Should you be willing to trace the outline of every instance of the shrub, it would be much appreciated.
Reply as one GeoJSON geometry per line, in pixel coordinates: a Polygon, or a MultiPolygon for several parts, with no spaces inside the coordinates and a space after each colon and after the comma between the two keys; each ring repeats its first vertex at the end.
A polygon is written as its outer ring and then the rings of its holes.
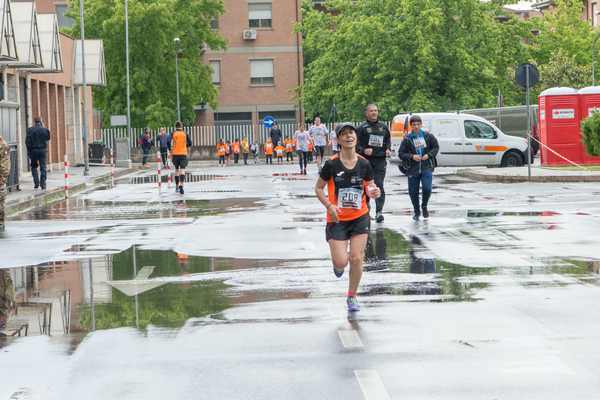
{"type": "Polygon", "coordinates": [[[591,116],[582,121],[581,127],[582,133],[582,140],[585,146],[588,153],[593,156],[600,156],[600,112],[596,111],[591,114],[591,116]]]}

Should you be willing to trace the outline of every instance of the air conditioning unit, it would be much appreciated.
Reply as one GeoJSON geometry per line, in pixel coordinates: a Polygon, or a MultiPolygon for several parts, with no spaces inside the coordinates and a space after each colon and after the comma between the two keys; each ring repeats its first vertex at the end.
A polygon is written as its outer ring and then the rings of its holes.
{"type": "Polygon", "coordinates": [[[248,29],[243,31],[243,39],[246,40],[256,40],[257,36],[257,31],[252,29],[248,29]]]}

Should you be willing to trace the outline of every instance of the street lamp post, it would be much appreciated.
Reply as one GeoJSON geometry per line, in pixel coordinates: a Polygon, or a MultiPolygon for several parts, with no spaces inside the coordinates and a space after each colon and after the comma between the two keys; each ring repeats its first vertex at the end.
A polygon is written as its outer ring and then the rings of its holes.
{"type": "Polygon", "coordinates": [[[180,99],[179,78],[179,64],[178,60],[180,51],[180,40],[177,36],[174,40],[176,50],[175,54],[176,68],[176,85],[177,117],[177,121],[181,121],[180,99]]]}
{"type": "Polygon", "coordinates": [[[82,115],[82,138],[84,161],[84,169],[83,176],[89,176],[89,159],[88,138],[87,115],[87,98],[86,94],[87,88],[85,54],[85,37],[84,14],[84,9],[83,0],[79,0],[80,16],[80,25],[81,47],[81,54],[82,60],[81,64],[82,68],[82,102],[83,106],[82,115]]]}
{"type": "Polygon", "coordinates": [[[129,38],[128,15],[128,0],[125,0],[125,28],[126,62],[126,83],[127,105],[127,136],[130,141],[131,139],[131,116],[130,93],[130,76],[129,53],[129,38]]]}

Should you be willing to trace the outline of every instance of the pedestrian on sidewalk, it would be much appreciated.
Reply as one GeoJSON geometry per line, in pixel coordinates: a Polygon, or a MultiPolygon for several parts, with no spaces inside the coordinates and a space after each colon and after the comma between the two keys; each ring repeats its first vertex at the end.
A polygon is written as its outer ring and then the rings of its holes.
{"type": "Polygon", "coordinates": [[[377,198],[381,194],[373,179],[373,169],[370,163],[356,152],[357,134],[354,126],[348,123],[343,123],[336,126],[336,134],[341,151],[324,163],[315,186],[315,192],[319,200],[327,210],[326,240],[329,244],[333,266],[333,271],[336,277],[341,277],[348,263],[350,264],[349,281],[347,296],[347,305],[349,313],[361,310],[356,297],[361,278],[365,248],[367,243],[370,221],[368,205],[368,198],[377,198]],[[327,186],[328,196],[324,194],[323,189],[327,186]]]}
{"type": "Polygon", "coordinates": [[[282,139],[282,133],[280,128],[279,127],[277,122],[274,122],[270,131],[270,134],[271,142],[273,146],[277,146],[282,139]]]}
{"type": "Polygon", "coordinates": [[[254,141],[250,147],[250,149],[253,155],[254,163],[256,164],[258,163],[259,151],[260,146],[256,143],[254,141]]]}
{"type": "Polygon", "coordinates": [[[326,126],[322,124],[319,116],[314,117],[314,123],[309,129],[309,133],[313,141],[316,154],[316,159],[318,167],[320,168],[323,162],[324,152],[327,145],[328,140],[329,132],[326,126]]]}
{"type": "Polygon", "coordinates": [[[8,145],[2,136],[0,136],[0,232],[4,232],[5,212],[6,184],[10,173],[10,158],[9,147],[8,145]]]}
{"type": "Polygon", "coordinates": [[[175,169],[175,175],[176,191],[183,195],[184,193],[184,189],[183,185],[185,178],[185,169],[188,164],[188,152],[192,145],[191,137],[187,133],[183,131],[183,124],[178,120],[175,125],[175,131],[172,135],[171,142],[171,152],[173,165],[175,169]]]}
{"type": "Polygon", "coordinates": [[[226,143],[225,149],[226,153],[225,152],[226,161],[226,165],[229,165],[231,161],[231,156],[232,150],[231,141],[227,140],[226,143]]]}
{"type": "Polygon", "coordinates": [[[216,147],[216,152],[219,162],[218,160],[218,165],[224,167],[225,167],[226,146],[222,138],[221,138],[217,144],[216,147]]]}
{"type": "Polygon", "coordinates": [[[307,168],[308,156],[310,137],[303,124],[300,124],[294,135],[295,142],[295,146],[298,154],[300,170],[300,174],[307,175],[307,168]]]}
{"type": "Polygon", "coordinates": [[[41,187],[42,191],[46,189],[46,158],[48,143],[50,139],[50,131],[43,126],[43,122],[41,117],[37,116],[34,119],[34,126],[27,129],[26,140],[26,147],[31,163],[31,170],[34,183],[34,189],[41,187]],[[39,169],[39,176],[38,173],[38,167],[39,169]]]}
{"type": "Polygon", "coordinates": [[[283,164],[283,156],[285,151],[285,147],[280,142],[275,148],[275,152],[278,164],[283,164]]]}
{"type": "Polygon", "coordinates": [[[165,128],[161,128],[158,136],[156,140],[156,144],[160,150],[161,158],[163,167],[166,168],[168,159],[168,150],[170,146],[170,134],[167,134],[165,128]]]}
{"type": "Polygon", "coordinates": [[[286,157],[286,161],[289,163],[293,163],[294,142],[293,139],[288,137],[289,138],[286,138],[284,142],[286,157]]]}
{"type": "Polygon", "coordinates": [[[148,128],[144,128],[144,132],[140,138],[140,146],[142,150],[143,155],[142,162],[142,166],[146,166],[146,165],[148,161],[150,151],[152,147],[152,141],[149,130],[148,128]]]}
{"type": "Polygon", "coordinates": [[[248,163],[248,158],[250,150],[250,147],[248,139],[245,136],[242,140],[241,144],[241,148],[244,165],[247,165],[248,163]]]}
{"type": "Polygon", "coordinates": [[[387,125],[379,121],[379,110],[377,104],[368,104],[365,110],[366,121],[359,126],[357,130],[358,138],[358,152],[368,160],[373,168],[375,183],[381,190],[381,195],[376,201],[376,222],[380,223],[384,221],[383,210],[385,199],[385,195],[384,182],[386,173],[387,159],[391,154],[391,135],[387,125]]]}
{"type": "Polygon", "coordinates": [[[422,119],[417,115],[412,115],[409,121],[411,132],[404,137],[397,154],[402,161],[400,169],[408,178],[408,190],[414,211],[413,218],[417,222],[422,212],[423,218],[429,218],[428,204],[432,191],[432,183],[433,171],[437,165],[436,158],[439,151],[439,145],[437,140],[434,135],[422,129],[422,119]],[[420,205],[419,191],[420,187],[422,192],[422,201],[420,205]]]}
{"type": "Polygon", "coordinates": [[[269,138],[265,144],[264,146],[264,150],[266,162],[266,164],[273,164],[273,159],[272,161],[274,150],[274,146],[270,138],[269,138]]]}
{"type": "Polygon", "coordinates": [[[237,164],[238,164],[241,150],[241,146],[240,142],[238,138],[236,138],[233,143],[232,146],[232,150],[234,158],[234,163],[237,164]]]}

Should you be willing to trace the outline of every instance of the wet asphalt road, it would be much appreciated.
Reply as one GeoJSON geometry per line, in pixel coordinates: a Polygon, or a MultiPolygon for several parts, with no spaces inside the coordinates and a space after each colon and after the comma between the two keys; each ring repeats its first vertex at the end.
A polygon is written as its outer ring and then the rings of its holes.
{"type": "Polygon", "coordinates": [[[307,177],[295,175],[295,166],[251,166],[244,168],[194,168],[183,197],[166,188],[159,194],[152,176],[142,174],[56,205],[11,219],[0,243],[0,266],[10,269],[21,313],[12,323],[29,323],[28,337],[0,339],[0,398],[35,399],[310,399],[595,399],[600,391],[598,340],[600,336],[599,282],[600,191],[592,184],[486,184],[460,179],[443,170],[435,179],[431,221],[412,223],[405,179],[392,168],[388,169],[386,221],[379,226],[373,224],[360,296],[363,311],[348,316],[343,305],[348,276],[338,280],[332,275],[324,233],[324,212],[312,192],[316,171],[307,177]]]}

